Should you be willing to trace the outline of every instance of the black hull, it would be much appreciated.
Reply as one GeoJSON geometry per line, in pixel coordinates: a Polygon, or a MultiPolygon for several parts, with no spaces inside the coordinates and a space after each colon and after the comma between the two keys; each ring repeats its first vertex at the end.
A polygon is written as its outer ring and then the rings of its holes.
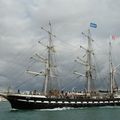
{"type": "Polygon", "coordinates": [[[66,107],[67,108],[68,107],[73,108],[88,107],[95,107],[110,106],[120,106],[120,103],[105,103],[99,104],[101,103],[93,104],[82,104],[84,103],[80,104],[73,104],[69,103],[71,104],[67,104],[61,103],[62,104],[54,103],[33,103],[25,102],[13,101],[9,101],[11,104],[12,108],[17,109],[51,109],[58,108],[62,108],[66,107]]]}
{"type": "Polygon", "coordinates": [[[74,108],[85,107],[92,107],[109,106],[120,106],[120,98],[116,98],[96,99],[91,98],[87,99],[89,98],[76,99],[60,98],[45,98],[33,96],[31,97],[32,96],[11,95],[7,95],[5,96],[4,96],[10,103],[12,107],[12,108],[19,109],[50,109],[57,108],[70,107],[74,108]]]}

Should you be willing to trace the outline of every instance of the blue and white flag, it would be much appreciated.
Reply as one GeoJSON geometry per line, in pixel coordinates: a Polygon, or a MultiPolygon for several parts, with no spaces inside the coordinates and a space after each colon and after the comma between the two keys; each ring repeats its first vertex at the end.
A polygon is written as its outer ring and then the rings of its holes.
{"type": "Polygon", "coordinates": [[[90,23],[90,27],[97,28],[97,24],[93,23],[90,23]]]}

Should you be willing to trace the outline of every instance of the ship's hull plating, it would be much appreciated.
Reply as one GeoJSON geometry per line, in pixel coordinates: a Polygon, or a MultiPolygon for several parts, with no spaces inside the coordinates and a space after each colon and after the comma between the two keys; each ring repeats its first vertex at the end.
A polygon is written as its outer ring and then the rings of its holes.
{"type": "Polygon", "coordinates": [[[77,99],[61,98],[45,98],[40,97],[33,95],[35,96],[23,96],[17,95],[19,96],[15,95],[6,95],[6,99],[11,103],[12,108],[19,109],[51,109],[55,108],[70,107],[76,108],[81,107],[88,107],[105,106],[120,106],[120,98],[99,99],[93,99],[87,98],[77,99]]]}

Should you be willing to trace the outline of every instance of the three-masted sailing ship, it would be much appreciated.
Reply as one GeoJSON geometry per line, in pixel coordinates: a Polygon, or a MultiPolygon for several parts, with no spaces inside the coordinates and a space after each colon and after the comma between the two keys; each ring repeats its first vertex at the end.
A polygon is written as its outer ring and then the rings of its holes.
{"type": "MultiPolygon", "coordinates": [[[[58,88],[54,89],[50,86],[50,82],[57,78],[55,70],[56,65],[54,64],[52,55],[55,50],[54,49],[53,40],[52,42],[52,37],[56,37],[53,35],[51,27],[51,23],[49,21],[50,30],[47,30],[42,27],[40,28],[42,29],[48,33],[49,37],[49,41],[47,47],[47,56],[46,58],[36,55],[38,56],[40,61],[42,61],[45,65],[45,71],[39,72],[39,73],[28,70],[26,71],[29,73],[38,76],[43,76],[45,77],[44,86],[44,90],[43,92],[39,94],[35,91],[32,93],[27,94],[23,94],[18,91],[18,93],[10,93],[12,92],[4,93],[0,93],[0,95],[7,99],[10,103],[12,107],[12,108],[19,109],[49,109],[67,107],[77,108],[80,107],[85,107],[104,106],[115,106],[120,105],[120,97],[118,94],[118,89],[115,85],[115,80],[114,75],[116,70],[119,66],[114,67],[112,63],[111,50],[111,49],[109,51],[109,66],[110,72],[109,70],[110,82],[110,90],[105,92],[96,91],[94,87],[94,81],[96,78],[94,74],[96,70],[92,60],[92,56],[94,56],[94,51],[92,47],[92,43],[93,41],[91,37],[90,30],[88,30],[88,34],[87,35],[83,33],[82,34],[88,39],[87,48],[80,46],[80,48],[85,50],[86,54],[85,59],[86,57],[86,61],[78,57],[76,61],[81,63],[81,64],[85,66],[86,72],[85,70],[85,74],[82,74],[74,70],[74,74],[76,74],[85,78],[86,80],[86,89],[82,92],[68,92],[57,89],[58,88]]],[[[111,47],[111,43],[109,43],[109,46],[111,47]]]]}

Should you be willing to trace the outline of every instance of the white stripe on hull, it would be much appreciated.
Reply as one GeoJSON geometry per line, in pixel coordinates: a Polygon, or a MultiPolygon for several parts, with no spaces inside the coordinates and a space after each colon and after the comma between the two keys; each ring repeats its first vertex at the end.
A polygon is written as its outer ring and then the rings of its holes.
{"type": "Polygon", "coordinates": [[[90,101],[88,103],[92,104],[94,102],[90,101]]]}
{"type": "Polygon", "coordinates": [[[50,103],[48,104],[53,103],[63,104],[61,103],[66,104],[104,104],[107,103],[105,104],[110,103],[120,103],[120,101],[75,101],[77,102],[73,101],[69,102],[70,101],[43,101],[37,100],[39,101],[35,100],[37,101],[33,100],[21,99],[17,99],[17,101],[26,102],[28,102],[35,103],[33,102],[38,103],[48,103],[46,104],[50,103]]]}
{"type": "Polygon", "coordinates": [[[80,104],[82,102],[77,102],[77,104],[80,104]]]}
{"type": "Polygon", "coordinates": [[[83,101],[83,104],[87,104],[87,102],[85,101],[83,101]]]}
{"type": "MultiPolygon", "coordinates": [[[[49,101],[44,101],[44,103],[49,103],[49,101]]],[[[39,101],[38,100],[38,102],[39,102],[39,101]]]]}
{"type": "Polygon", "coordinates": [[[63,103],[67,103],[66,104],[70,102],[66,101],[63,103]]]}
{"type": "Polygon", "coordinates": [[[62,101],[58,101],[58,103],[64,103],[62,101]]]}

